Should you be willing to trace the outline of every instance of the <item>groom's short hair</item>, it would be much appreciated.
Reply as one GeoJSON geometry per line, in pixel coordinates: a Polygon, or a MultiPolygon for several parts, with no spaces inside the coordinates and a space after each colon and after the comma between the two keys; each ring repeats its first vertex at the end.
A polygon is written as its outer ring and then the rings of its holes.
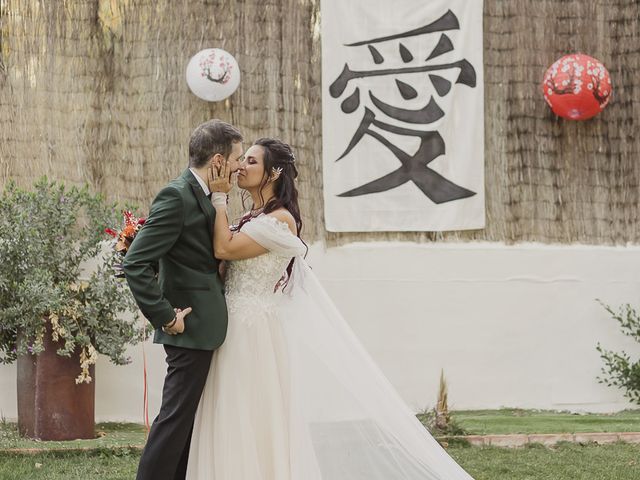
{"type": "Polygon", "coordinates": [[[189,144],[189,167],[198,168],[205,166],[211,157],[219,152],[227,159],[232,150],[234,143],[243,141],[242,135],[238,129],[223,121],[217,119],[213,119],[199,125],[192,133],[189,144]]]}

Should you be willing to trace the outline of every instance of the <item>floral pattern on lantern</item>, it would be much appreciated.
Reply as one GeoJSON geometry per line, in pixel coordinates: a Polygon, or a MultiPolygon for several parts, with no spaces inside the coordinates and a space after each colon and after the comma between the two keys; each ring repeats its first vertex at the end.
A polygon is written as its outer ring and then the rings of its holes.
{"type": "Polygon", "coordinates": [[[545,73],[542,85],[544,97],[555,114],[564,118],[576,120],[585,120],[593,117],[605,108],[611,98],[612,86],[609,73],[602,63],[592,57],[582,54],[565,55],[553,63],[545,73]]]}
{"type": "Polygon", "coordinates": [[[195,95],[204,100],[209,101],[219,101],[225,99],[235,92],[239,84],[240,78],[240,71],[237,62],[233,56],[224,50],[216,48],[209,48],[199,52],[191,58],[186,70],[186,78],[188,86],[195,95]]]}

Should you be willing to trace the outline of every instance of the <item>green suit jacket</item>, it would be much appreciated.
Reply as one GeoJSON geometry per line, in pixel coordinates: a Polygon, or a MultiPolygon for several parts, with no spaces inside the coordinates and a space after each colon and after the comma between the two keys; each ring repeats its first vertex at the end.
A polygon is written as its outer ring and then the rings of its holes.
{"type": "Polygon", "coordinates": [[[123,268],[128,284],[141,311],[156,329],[153,342],[193,349],[214,350],[224,342],[227,328],[227,311],[224,296],[224,288],[218,273],[218,263],[213,254],[212,240],[215,211],[192,172],[188,169],[162,189],[152,203],[147,220],[130,247],[123,262],[123,268]],[[185,331],[180,335],[165,335],[160,328],[175,317],[174,307],[183,309],[191,306],[192,312],[185,317],[185,331]]]}

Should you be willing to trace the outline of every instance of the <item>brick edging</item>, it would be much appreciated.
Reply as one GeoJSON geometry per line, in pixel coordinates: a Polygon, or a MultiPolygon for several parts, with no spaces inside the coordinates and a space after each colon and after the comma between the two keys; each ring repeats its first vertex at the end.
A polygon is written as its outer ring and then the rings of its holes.
{"type": "MultiPolygon", "coordinates": [[[[439,436],[435,438],[442,444],[454,440],[463,440],[475,446],[520,447],[530,444],[541,444],[547,446],[555,445],[560,442],[609,444],[619,442],[640,444],[640,432],[601,432],[597,433],[555,434],[517,434],[481,435],[439,436]]],[[[86,453],[98,451],[112,451],[127,450],[142,451],[144,445],[124,445],[119,446],[74,447],[66,448],[18,448],[0,449],[0,454],[10,454],[33,455],[45,453],[86,453]]]]}
{"type": "Polygon", "coordinates": [[[520,447],[529,444],[541,444],[547,446],[555,445],[560,442],[609,444],[618,442],[622,442],[636,444],[640,444],[640,432],[598,432],[600,433],[550,434],[514,434],[492,435],[469,435],[437,437],[438,441],[443,442],[447,442],[453,440],[461,440],[466,441],[472,445],[479,446],[520,447]]]}
{"type": "Polygon", "coordinates": [[[112,446],[77,447],[70,447],[66,448],[62,447],[56,448],[16,448],[0,449],[0,454],[34,455],[46,453],[51,453],[55,454],[64,453],[85,453],[109,451],[115,452],[125,450],[142,451],[144,447],[143,445],[114,445],[112,446]]]}

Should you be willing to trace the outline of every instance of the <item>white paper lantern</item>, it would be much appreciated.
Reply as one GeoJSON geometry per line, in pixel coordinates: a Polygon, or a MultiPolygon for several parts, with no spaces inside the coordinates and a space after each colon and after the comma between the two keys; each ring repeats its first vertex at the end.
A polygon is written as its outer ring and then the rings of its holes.
{"type": "Polygon", "coordinates": [[[201,99],[208,101],[218,101],[223,100],[235,92],[240,82],[240,72],[238,64],[234,57],[224,50],[216,48],[209,48],[199,52],[191,58],[186,70],[186,77],[187,83],[192,92],[201,99]]]}

